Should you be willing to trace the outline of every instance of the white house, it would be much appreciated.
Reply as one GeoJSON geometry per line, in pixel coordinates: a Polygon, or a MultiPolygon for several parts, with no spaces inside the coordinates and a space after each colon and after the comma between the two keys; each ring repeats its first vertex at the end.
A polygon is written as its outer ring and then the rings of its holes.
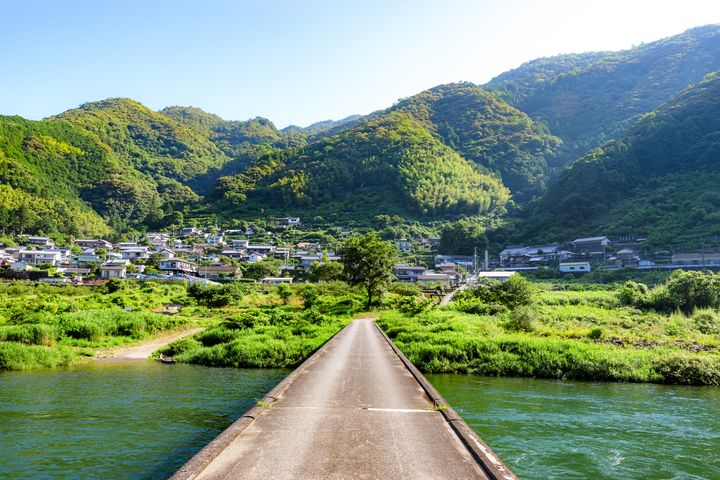
{"type": "Polygon", "coordinates": [[[148,247],[127,247],[119,249],[123,259],[131,260],[142,259],[149,259],[149,251],[148,247]]]}
{"type": "Polygon", "coordinates": [[[54,266],[58,266],[62,260],[62,253],[58,250],[21,250],[19,253],[19,261],[34,265],[47,264],[54,266]]]}
{"type": "Polygon", "coordinates": [[[197,270],[197,266],[193,263],[185,260],[179,259],[168,259],[160,262],[159,268],[162,273],[167,274],[194,274],[197,270]]]}
{"type": "Polygon", "coordinates": [[[559,263],[559,271],[563,273],[586,273],[591,271],[591,266],[589,262],[568,262],[564,263],[559,263]]]}
{"type": "Polygon", "coordinates": [[[116,278],[126,278],[127,274],[127,268],[130,262],[126,260],[109,260],[100,266],[101,274],[101,278],[105,279],[116,278]]]}

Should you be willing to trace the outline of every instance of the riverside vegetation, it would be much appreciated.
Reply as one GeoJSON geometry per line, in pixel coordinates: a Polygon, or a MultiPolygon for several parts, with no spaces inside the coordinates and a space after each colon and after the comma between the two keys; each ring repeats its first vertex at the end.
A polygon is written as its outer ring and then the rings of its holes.
{"type": "MultiPolygon", "coordinates": [[[[449,306],[436,309],[415,285],[391,283],[375,306],[381,309],[379,324],[417,367],[427,373],[452,372],[485,375],[704,385],[720,385],[720,276],[711,273],[676,272],[664,283],[651,288],[633,281],[624,284],[532,283],[517,275],[506,283],[484,283],[459,293],[449,306]]],[[[354,288],[343,282],[271,286],[239,282],[209,287],[127,282],[114,282],[100,288],[12,284],[0,285],[0,369],[21,369],[67,365],[94,354],[95,350],[135,342],[161,331],[194,324],[208,326],[204,332],[172,343],[160,351],[181,362],[220,367],[295,367],[337,333],[354,315],[365,310],[367,294],[360,286],[354,288]],[[181,313],[172,317],[153,312],[166,303],[186,304],[181,313]]]]}
{"type": "Polygon", "coordinates": [[[718,274],[693,272],[676,272],[667,281],[651,290],[643,284],[629,282],[624,285],[532,284],[517,276],[505,284],[495,283],[482,284],[458,294],[456,300],[444,309],[384,312],[378,323],[421,371],[433,373],[451,372],[483,375],[705,385],[720,385],[720,326],[718,274]]]}

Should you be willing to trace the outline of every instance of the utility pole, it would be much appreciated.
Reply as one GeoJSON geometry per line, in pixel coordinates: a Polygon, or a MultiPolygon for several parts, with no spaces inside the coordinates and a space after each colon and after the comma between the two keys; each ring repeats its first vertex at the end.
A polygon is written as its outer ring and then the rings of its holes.
{"type": "Polygon", "coordinates": [[[474,247],[473,262],[473,273],[477,273],[478,269],[477,256],[477,246],[474,247]]]}

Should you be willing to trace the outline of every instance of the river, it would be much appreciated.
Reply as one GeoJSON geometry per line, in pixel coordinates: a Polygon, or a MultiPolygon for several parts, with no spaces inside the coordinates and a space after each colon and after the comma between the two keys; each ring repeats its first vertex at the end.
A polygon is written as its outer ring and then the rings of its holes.
{"type": "MultiPolygon", "coordinates": [[[[167,477],[289,373],[284,370],[218,369],[140,361],[96,363],[65,369],[0,373],[0,478],[11,480],[32,478],[55,479],[158,479],[167,477]]],[[[428,375],[428,379],[522,479],[720,479],[720,388],[680,387],[639,384],[574,382],[453,375],[428,375]]]]}
{"type": "Polygon", "coordinates": [[[690,387],[641,384],[578,382],[509,378],[495,378],[448,374],[426,376],[443,396],[520,478],[527,479],[720,479],[720,387],[690,387]]]}
{"type": "Polygon", "coordinates": [[[249,370],[208,368],[177,364],[172,366],[150,361],[101,362],[65,369],[24,372],[0,372],[0,479],[161,479],[167,477],[249,408],[289,372],[282,370],[249,370]]]}

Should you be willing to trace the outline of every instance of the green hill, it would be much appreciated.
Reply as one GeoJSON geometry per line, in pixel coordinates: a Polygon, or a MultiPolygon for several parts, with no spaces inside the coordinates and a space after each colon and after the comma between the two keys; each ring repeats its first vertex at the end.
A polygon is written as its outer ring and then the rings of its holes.
{"type": "Polygon", "coordinates": [[[647,235],[649,244],[658,246],[685,245],[699,246],[703,238],[720,235],[718,183],[720,172],[720,74],[710,74],[698,85],[688,88],[656,110],[644,116],[624,137],[593,150],[569,166],[531,212],[525,236],[545,239],[568,238],[574,235],[595,233],[610,234],[634,233],[647,235]]]}
{"type": "Polygon", "coordinates": [[[494,91],[535,120],[546,124],[550,131],[562,139],[564,144],[558,159],[558,167],[584,154],[590,149],[623,134],[643,115],[669,100],[687,86],[699,82],[708,73],[720,69],[720,25],[711,25],[692,29],[678,35],[618,52],[566,55],[533,61],[493,79],[486,87],[494,91]]]}
{"type": "Polygon", "coordinates": [[[549,134],[545,128],[535,123],[526,115],[482,88],[469,83],[459,83],[438,86],[401,101],[390,110],[402,112],[413,117],[426,128],[435,134],[447,145],[462,155],[487,170],[498,174],[509,188],[517,201],[524,201],[544,191],[547,180],[548,162],[561,142],[549,134]]]}
{"type": "Polygon", "coordinates": [[[289,213],[307,212],[337,219],[357,218],[368,221],[377,214],[402,213],[410,216],[428,218],[446,215],[499,213],[509,198],[507,190],[500,181],[463,158],[439,140],[411,116],[397,112],[392,112],[375,118],[363,120],[359,125],[300,148],[290,149],[268,156],[241,174],[221,179],[219,185],[226,212],[237,215],[269,208],[289,213]]]}

